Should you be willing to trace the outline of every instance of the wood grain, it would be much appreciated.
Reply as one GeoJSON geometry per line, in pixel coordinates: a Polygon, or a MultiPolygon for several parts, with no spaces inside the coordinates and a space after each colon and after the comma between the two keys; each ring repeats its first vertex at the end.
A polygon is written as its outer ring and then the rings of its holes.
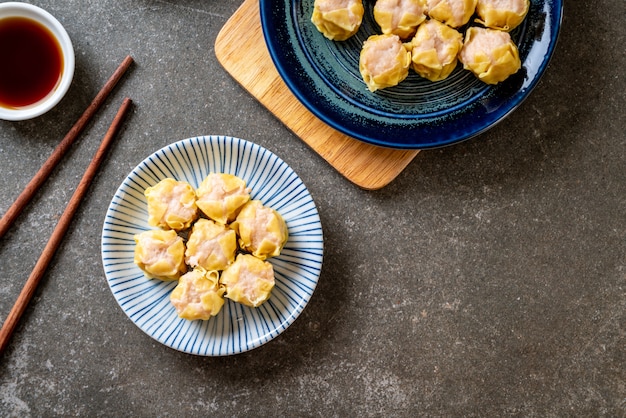
{"type": "Polygon", "coordinates": [[[292,131],[346,178],[362,188],[372,190],[384,187],[400,174],[419,152],[418,150],[398,150],[370,145],[343,134],[324,123],[303,106],[285,84],[273,64],[264,40],[260,20],[258,0],[245,0],[243,4],[227,22],[218,35],[215,46],[215,52],[219,62],[231,75],[239,83],[292,131]]]}

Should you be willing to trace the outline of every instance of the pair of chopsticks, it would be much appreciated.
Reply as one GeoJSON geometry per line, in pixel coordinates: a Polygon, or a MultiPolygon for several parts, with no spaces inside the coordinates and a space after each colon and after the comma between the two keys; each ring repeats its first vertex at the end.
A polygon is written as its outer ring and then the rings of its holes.
{"type": "MultiPolygon", "coordinates": [[[[0,330],[0,355],[3,353],[19,321],[62,240],[70,224],[72,219],[98,170],[105,156],[107,150],[118,131],[132,103],[131,99],[125,98],[83,176],[30,275],[0,330]]],[[[22,192],[0,220],[0,239],[4,236],[17,217],[29,202],[72,144],[101,106],[127,70],[133,62],[132,56],[127,56],[108,80],[84,112],[22,192]]]]}

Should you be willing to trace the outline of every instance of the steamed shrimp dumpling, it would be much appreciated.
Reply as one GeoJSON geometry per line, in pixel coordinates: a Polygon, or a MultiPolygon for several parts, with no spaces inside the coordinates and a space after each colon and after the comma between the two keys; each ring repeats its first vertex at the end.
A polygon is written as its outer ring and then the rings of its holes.
{"type": "Polygon", "coordinates": [[[314,8],[311,20],[319,31],[328,39],[336,41],[343,41],[351,37],[357,32],[361,25],[364,13],[364,8],[361,0],[314,0],[314,8]]]}
{"type": "Polygon", "coordinates": [[[462,46],[462,35],[456,30],[436,20],[431,19],[421,25],[411,43],[412,47],[412,67],[419,75],[431,81],[437,81],[445,79],[454,69],[458,62],[457,56],[462,46]]]}
{"type": "Polygon", "coordinates": [[[191,320],[208,320],[209,318],[218,314],[224,305],[224,300],[223,296],[225,291],[224,287],[219,284],[219,277],[217,272],[213,271],[208,272],[202,269],[195,269],[180,277],[179,282],[170,295],[170,301],[174,306],[180,318],[191,320]]]}
{"type": "Polygon", "coordinates": [[[234,220],[242,206],[250,200],[250,189],[246,187],[245,181],[235,175],[223,173],[210,173],[202,182],[196,191],[197,198],[196,204],[203,213],[214,221],[225,224],[234,220]]]}
{"type": "Polygon", "coordinates": [[[148,221],[149,225],[179,231],[188,228],[197,217],[197,211],[195,190],[189,183],[169,178],[165,178],[155,185],[146,189],[144,193],[147,200],[148,212],[148,221]]]}
{"type": "Polygon", "coordinates": [[[453,28],[457,28],[467,24],[474,13],[476,8],[477,0],[428,0],[428,13],[431,18],[439,21],[453,28]]]}
{"type": "Polygon", "coordinates": [[[226,289],[226,297],[236,302],[252,307],[257,307],[269,299],[272,290],[275,284],[274,270],[271,264],[249,254],[239,254],[234,263],[227,268],[221,275],[220,282],[226,289]]]}
{"type": "Polygon", "coordinates": [[[478,21],[486,26],[490,28],[509,31],[518,26],[523,21],[529,10],[530,4],[529,0],[478,0],[476,11],[479,17],[478,21]]]}
{"type": "Polygon", "coordinates": [[[206,270],[213,270],[218,271],[224,269],[234,261],[237,248],[237,242],[236,233],[231,229],[222,224],[217,223],[211,220],[202,218],[195,223],[189,236],[187,242],[185,254],[185,260],[187,264],[193,268],[200,267],[206,270]]]}
{"type": "Polygon", "coordinates": [[[469,70],[475,74],[478,78],[488,84],[496,84],[504,80],[518,71],[521,67],[521,63],[517,47],[511,38],[508,32],[498,30],[475,27],[471,27],[466,32],[464,44],[459,55],[459,59],[463,64],[465,69],[469,70]]]}
{"type": "Polygon", "coordinates": [[[262,259],[279,255],[288,238],[288,231],[286,223],[280,214],[275,210],[262,204],[259,200],[252,200],[245,205],[231,226],[237,233],[239,237],[239,243],[242,249],[251,253],[256,257],[262,259]]]}
{"type": "Polygon", "coordinates": [[[184,260],[185,247],[182,238],[173,230],[148,230],[134,236],[135,243],[134,258],[134,262],[139,268],[143,270],[146,276],[163,280],[176,280],[187,270],[184,260]]]}
{"type": "Polygon", "coordinates": [[[426,18],[426,0],[377,0],[374,7],[374,18],[380,27],[383,34],[393,34],[397,35],[402,39],[406,39],[412,37],[415,33],[417,28],[426,18]]]}
{"type": "Polygon", "coordinates": [[[397,35],[387,34],[389,35],[371,35],[364,43],[360,54],[359,67],[360,72],[369,90],[373,92],[380,89],[396,86],[407,77],[411,61],[411,53],[397,35]]]}

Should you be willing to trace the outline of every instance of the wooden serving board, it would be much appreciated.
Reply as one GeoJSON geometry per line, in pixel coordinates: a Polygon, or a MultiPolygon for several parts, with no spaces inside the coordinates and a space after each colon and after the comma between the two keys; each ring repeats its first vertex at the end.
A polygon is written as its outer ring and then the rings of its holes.
{"type": "Polygon", "coordinates": [[[292,131],[346,178],[362,188],[372,190],[384,187],[401,173],[417,154],[419,150],[397,150],[370,145],[343,134],[324,123],[303,106],[288,88],[275,68],[265,43],[261,26],[258,0],[245,0],[220,31],[216,40],[215,51],[219,62],[231,75],[239,83],[292,131]]]}

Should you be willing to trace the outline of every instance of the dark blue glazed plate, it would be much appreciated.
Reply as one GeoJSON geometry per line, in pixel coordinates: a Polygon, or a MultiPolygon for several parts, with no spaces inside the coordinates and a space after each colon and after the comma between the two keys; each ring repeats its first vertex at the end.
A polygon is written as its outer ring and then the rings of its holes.
{"type": "Polygon", "coordinates": [[[381,33],[373,17],[373,1],[364,3],[366,10],[362,25],[356,35],[346,41],[338,42],[327,40],[311,22],[314,0],[260,0],[260,13],[264,37],[274,64],[285,83],[303,105],[324,122],[344,134],[374,145],[402,149],[428,149],[453,144],[473,137],[489,129],[513,111],[529,94],[545,71],[556,44],[562,16],[562,0],[532,0],[529,12],[523,23],[510,34],[519,47],[522,69],[497,86],[486,85],[459,65],[447,79],[439,82],[432,82],[422,78],[411,70],[407,79],[397,86],[372,93],[368,90],[360,75],[358,65],[362,43],[372,34],[381,33]]]}

